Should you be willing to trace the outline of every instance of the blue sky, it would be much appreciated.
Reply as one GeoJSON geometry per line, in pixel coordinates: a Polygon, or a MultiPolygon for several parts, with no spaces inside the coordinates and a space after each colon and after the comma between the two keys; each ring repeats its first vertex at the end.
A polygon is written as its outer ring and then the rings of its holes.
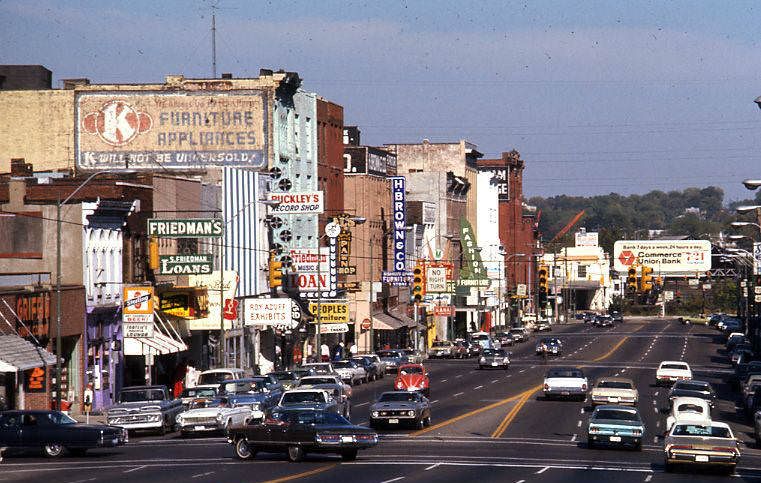
{"type": "Polygon", "coordinates": [[[761,93],[761,52],[757,41],[761,6],[754,2],[609,2],[532,1],[528,2],[391,2],[195,0],[130,1],[41,1],[0,0],[0,63],[46,65],[56,79],[87,76],[94,82],[157,82],[170,73],[202,78],[211,75],[210,5],[217,5],[217,71],[255,77],[261,67],[298,71],[306,88],[344,106],[346,123],[359,125],[366,144],[468,139],[490,158],[516,148],[526,161],[525,190],[527,195],[631,193],[714,185],[724,188],[728,201],[752,196],[739,183],[746,177],[761,177],[761,111],[751,101],[761,93]]]}

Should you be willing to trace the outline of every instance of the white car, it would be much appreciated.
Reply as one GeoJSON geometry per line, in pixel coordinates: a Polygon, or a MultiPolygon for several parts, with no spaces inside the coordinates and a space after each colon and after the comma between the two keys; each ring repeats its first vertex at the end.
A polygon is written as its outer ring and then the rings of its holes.
{"type": "Polygon", "coordinates": [[[656,372],[656,385],[669,384],[679,380],[692,380],[692,372],[688,363],[680,361],[662,361],[659,366],[656,372]]]}
{"type": "Polygon", "coordinates": [[[708,426],[711,422],[710,404],[704,399],[692,397],[676,397],[673,401],[671,412],[667,418],[666,423],[666,431],[668,432],[676,422],[694,423],[708,426]]]}
{"type": "Polygon", "coordinates": [[[179,396],[178,396],[181,400],[183,407],[188,408],[195,399],[203,399],[210,400],[215,398],[218,393],[219,385],[215,384],[207,384],[205,385],[200,385],[190,388],[185,388],[179,396]]]}
{"type": "Polygon", "coordinates": [[[335,361],[333,365],[335,372],[340,376],[342,380],[353,386],[363,382],[367,382],[367,373],[364,368],[360,366],[354,361],[335,361]]]}
{"type": "Polygon", "coordinates": [[[322,374],[302,377],[299,381],[296,387],[297,389],[308,388],[325,384],[331,384],[342,385],[344,389],[344,394],[350,399],[352,395],[352,387],[342,381],[340,376],[335,373],[331,374],[322,374]]]}
{"type": "Polygon", "coordinates": [[[197,386],[206,385],[218,385],[227,380],[233,380],[240,379],[245,377],[244,370],[239,368],[222,368],[218,369],[212,369],[201,372],[197,380],[197,386]]]}
{"type": "Polygon", "coordinates": [[[311,369],[317,374],[327,374],[334,373],[335,371],[332,364],[329,362],[317,362],[313,363],[306,363],[302,364],[302,368],[311,369]]]}
{"type": "Polygon", "coordinates": [[[246,424],[252,420],[263,420],[265,414],[259,410],[252,411],[249,406],[230,407],[227,397],[221,397],[208,402],[191,403],[190,409],[176,416],[176,429],[185,437],[194,434],[217,432],[226,433],[229,428],[233,426],[246,424]]]}
{"type": "Polygon", "coordinates": [[[557,367],[549,369],[544,380],[543,389],[543,393],[546,400],[554,397],[573,398],[578,398],[582,401],[586,399],[588,386],[588,381],[581,369],[572,367],[557,367]]]}
{"type": "Polygon", "coordinates": [[[616,377],[605,377],[598,379],[591,392],[591,400],[593,406],[604,404],[630,405],[636,406],[638,402],[638,392],[632,380],[631,379],[616,377]]]}

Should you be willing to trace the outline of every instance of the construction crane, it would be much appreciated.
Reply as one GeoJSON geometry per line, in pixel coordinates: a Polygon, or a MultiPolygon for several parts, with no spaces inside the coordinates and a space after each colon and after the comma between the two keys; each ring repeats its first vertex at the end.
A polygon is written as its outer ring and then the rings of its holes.
{"type": "Polygon", "coordinates": [[[585,214],[585,210],[581,210],[547,243],[553,243],[564,235],[575,225],[576,225],[581,218],[585,214]]]}

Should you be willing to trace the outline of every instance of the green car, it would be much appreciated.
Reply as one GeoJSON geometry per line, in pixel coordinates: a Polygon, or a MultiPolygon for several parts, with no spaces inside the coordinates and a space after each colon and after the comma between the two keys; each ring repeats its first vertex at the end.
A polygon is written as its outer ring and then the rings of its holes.
{"type": "Polygon", "coordinates": [[[588,447],[592,448],[596,445],[601,444],[621,446],[628,445],[639,451],[642,447],[642,439],[645,431],[644,424],[637,409],[630,407],[610,405],[597,406],[590,417],[588,429],[588,447]]]}

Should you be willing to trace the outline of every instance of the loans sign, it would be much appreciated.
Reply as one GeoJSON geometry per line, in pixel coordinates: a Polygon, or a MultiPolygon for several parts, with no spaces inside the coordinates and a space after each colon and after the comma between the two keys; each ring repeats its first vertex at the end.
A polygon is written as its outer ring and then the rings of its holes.
{"type": "Polygon", "coordinates": [[[163,275],[189,275],[210,274],[212,271],[212,255],[208,254],[195,254],[191,255],[171,255],[159,257],[159,272],[163,275]]]}
{"type": "Polygon", "coordinates": [[[657,273],[685,273],[704,272],[711,269],[711,245],[709,240],[619,240],[614,243],[614,269],[619,272],[626,272],[634,265],[643,265],[651,267],[657,273]]]}
{"type": "Polygon", "coordinates": [[[223,236],[223,230],[224,226],[221,218],[196,218],[194,219],[149,219],[147,225],[148,235],[164,238],[196,238],[219,237],[223,236]]]}

